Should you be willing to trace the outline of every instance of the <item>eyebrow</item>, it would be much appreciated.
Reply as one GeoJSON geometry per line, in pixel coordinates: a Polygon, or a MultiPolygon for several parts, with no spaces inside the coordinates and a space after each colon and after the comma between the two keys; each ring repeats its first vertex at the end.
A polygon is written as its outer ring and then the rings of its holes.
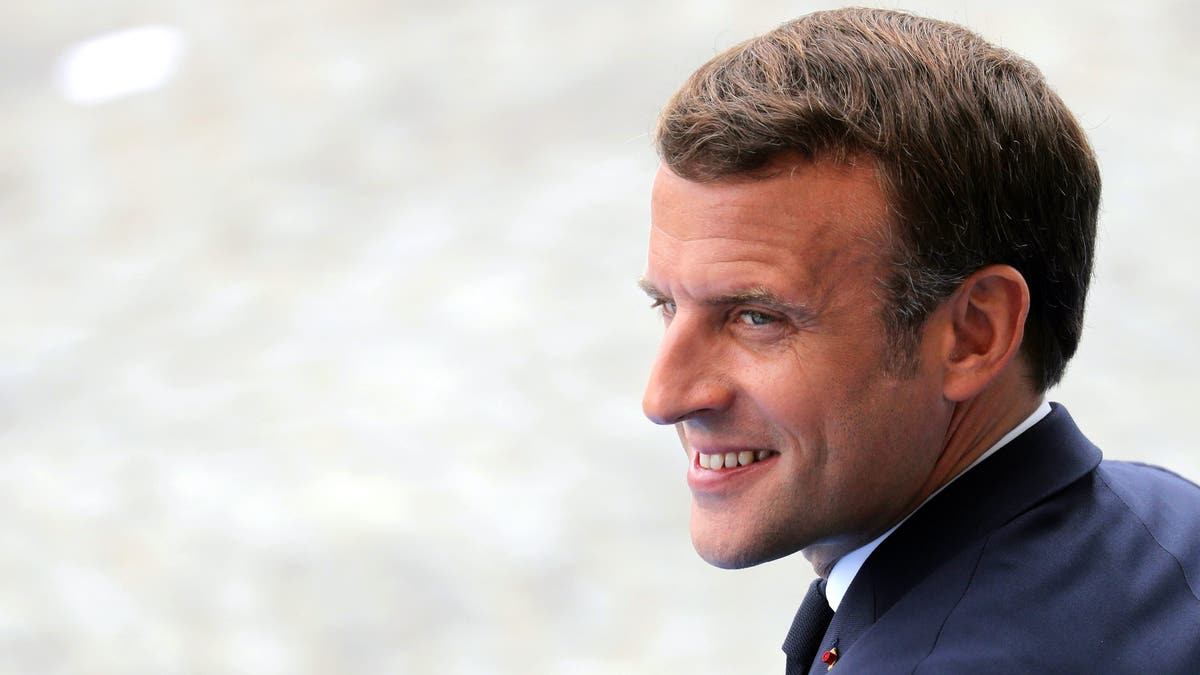
{"type": "Polygon", "coordinates": [[[644,293],[652,299],[657,300],[664,300],[668,297],[662,292],[652,283],[644,278],[638,279],[638,285],[644,293]]]}
{"type": "MultiPolygon", "coordinates": [[[[787,301],[772,291],[762,286],[754,286],[749,288],[704,299],[702,304],[718,307],[742,304],[753,304],[762,306],[772,310],[798,318],[809,319],[815,318],[816,312],[812,307],[787,301]]],[[[639,280],[638,285],[651,299],[665,301],[671,298],[660,290],[653,284],[644,278],[639,280]]]]}

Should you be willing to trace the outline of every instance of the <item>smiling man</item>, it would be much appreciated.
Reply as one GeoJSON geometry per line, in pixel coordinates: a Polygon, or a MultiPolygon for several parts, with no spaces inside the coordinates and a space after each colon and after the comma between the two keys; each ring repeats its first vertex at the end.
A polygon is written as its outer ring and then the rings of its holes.
{"type": "Polygon", "coordinates": [[[1032,64],[958,26],[889,11],[856,9],[810,14],[721,54],[695,72],[664,109],[656,138],[662,163],[653,188],[649,253],[643,286],[663,315],[665,334],[645,392],[644,411],[653,422],[675,426],[687,456],[693,544],[705,561],[735,569],[802,552],[818,572],[784,642],[788,672],[935,673],[984,672],[1200,672],[1200,488],[1162,469],[1103,461],[1062,407],[1043,400],[1077,348],[1092,263],[1100,186],[1097,164],[1078,124],[1032,64]]]}

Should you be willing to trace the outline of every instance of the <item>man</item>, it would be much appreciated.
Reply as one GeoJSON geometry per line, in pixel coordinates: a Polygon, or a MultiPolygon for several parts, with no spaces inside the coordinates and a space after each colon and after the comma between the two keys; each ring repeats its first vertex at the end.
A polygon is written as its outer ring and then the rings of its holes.
{"type": "Polygon", "coordinates": [[[653,187],[649,256],[643,286],[664,317],[665,333],[644,397],[644,411],[655,423],[675,425],[690,462],[691,534],[699,555],[716,566],[738,569],[802,551],[818,574],[784,644],[788,673],[1003,673],[1200,673],[1200,488],[1162,469],[1105,461],[1062,408],[1043,401],[1077,348],[1092,265],[1100,182],[1096,160],[1078,124],[1032,64],[955,25],[884,10],[854,9],[811,14],[721,54],[694,73],[663,111],[656,138],[662,165],[653,187]]]}

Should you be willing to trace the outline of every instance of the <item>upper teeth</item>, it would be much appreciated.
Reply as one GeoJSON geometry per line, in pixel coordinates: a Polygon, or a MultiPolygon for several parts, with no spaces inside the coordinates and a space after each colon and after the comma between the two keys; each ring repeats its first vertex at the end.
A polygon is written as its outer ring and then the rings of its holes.
{"type": "Polygon", "coordinates": [[[771,454],[767,449],[756,452],[752,451],[730,452],[722,454],[699,454],[699,463],[702,468],[711,469],[733,468],[739,466],[744,466],[765,458],[771,454]]]}

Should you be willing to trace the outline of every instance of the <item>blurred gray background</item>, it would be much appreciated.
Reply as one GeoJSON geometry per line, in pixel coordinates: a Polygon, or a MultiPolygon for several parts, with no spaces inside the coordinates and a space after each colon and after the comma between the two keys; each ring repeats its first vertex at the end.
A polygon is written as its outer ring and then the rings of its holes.
{"type": "MultiPolygon", "coordinates": [[[[697,559],[688,541],[685,463],[672,430],[654,427],[640,416],[641,387],[661,328],[634,285],[643,265],[648,189],[656,164],[649,138],[658,108],[689,72],[717,51],[826,3],[699,0],[635,2],[262,0],[43,2],[0,5],[0,673],[571,673],[761,673],[782,671],[780,644],[812,572],[798,556],[746,571],[718,572],[697,559]]],[[[1158,462],[1200,479],[1200,457],[1193,434],[1200,290],[1193,262],[1200,240],[1195,215],[1200,108],[1197,4],[1190,2],[926,2],[902,6],[969,26],[1038,62],[1090,132],[1106,181],[1098,270],[1082,350],[1055,395],[1110,456],[1158,462]]]]}

